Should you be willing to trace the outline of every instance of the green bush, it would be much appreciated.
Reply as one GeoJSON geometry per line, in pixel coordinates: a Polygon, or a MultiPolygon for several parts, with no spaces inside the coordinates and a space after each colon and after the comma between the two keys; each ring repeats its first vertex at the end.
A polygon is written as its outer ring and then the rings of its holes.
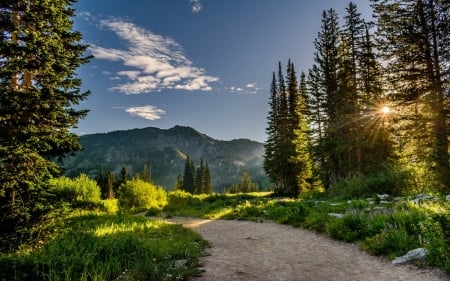
{"type": "Polygon", "coordinates": [[[125,183],[120,186],[119,191],[118,201],[120,208],[134,212],[144,211],[153,207],[160,209],[167,205],[167,195],[164,189],[155,185],[155,184],[148,182],[136,178],[125,182],[125,183]]]}
{"type": "Polygon", "coordinates": [[[342,240],[348,242],[355,241],[366,237],[367,233],[368,224],[367,217],[362,214],[350,214],[343,217],[344,218],[336,219],[332,220],[326,227],[326,231],[332,238],[342,240]]]}
{"type": "Polygon", "coordinates": [[[91,179],[85,174],[80,174],[77,178],[71,179],[67,177],[62,177],[50,179],[49,183],[51,187],[50,192],[56,195],[57,199],[66,202],[72,203],[72,205],[82,205],[91,203],[98,204],[101,200],[101,193],[100,189],[95,180],[91,179]]]}
{"type": "Polygon", "coordinates": [[[406,254],[410,250],[420,247],[420,243],[418,237],[409,235],[404,229],[400,228],[390,228],[392,229],[387,229],[380,233],[374,236],[365,239],[362,244],[362,248],[371,253],[377,255],[383,255],[387,256],[392,259],[392,258],[406,254]]]}
{"type": "Polygon", "coordinates": [[[410,192],[415,189],[415,185],[411,170],[409,169],[391,164],[385,164],[377,171],[367,175],[359,174],[349,179],[343,179],[332,185],[328,191],[333,196],[350,199],[361,198],[375,194],[382,194],[401,195],[410,192]]]}

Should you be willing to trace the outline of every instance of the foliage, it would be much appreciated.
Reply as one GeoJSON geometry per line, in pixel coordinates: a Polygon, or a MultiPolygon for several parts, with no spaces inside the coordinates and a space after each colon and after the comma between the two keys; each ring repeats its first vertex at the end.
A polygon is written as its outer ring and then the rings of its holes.
{"type": "Polygon", "coordinates": [[[0,130],[0,224],[8,227],[0,227],[1,237],[10,235],[25,236],[31,233],[33,226],[45,223],[45,216],[54,209],[48,202],[46,181],[60,172],[55,159],[80,148],[77,136],[70,131],[77,123],[79,119],[86,116],[87,111],[73,108],[87,97],[88,93],[81,92],[81,80],[76,77],[76,69],[90,59],[82,55],[88,46],[81,44],[81,33],[72,30],[73,22],[71,18],[76,14],[72,6],[75,1],[41,1],[7,0],[1,2],[0,21],[2,32],[0,39],[0,130]]]}
{"type": "Polygon", "coordinates": [[[144,181],[140,179],[135,178],[127,181],[120,186],[119,190],[118,203],[120,208],[134,212],[142,211],[153,207],[158,208],[163,208],[167,203],[167,196],[165,190],[159,187],[152,183],[144,181]]]}
{"type": "Polygon", "coordinates": [[[395,166],[390,164],[386,164],[379,169],[367,175],[358,174],[349,179],[342,179],[330,186],[329,193],[338,197],[351,199],[378,194],[404,195],[417,190],[412,179],[414,174],[401,166],[395,166]]]}
{"type": "Polygon", "coordinates": [[[279,195],[298,196],[300,191],[310,189],[310,182],[312,177],[312,173],[311,169],[312,165],[309,153],[309,139],[307,134],[309,130],[305,115],[306,111],[306,87],[303,75],[302,78],[300,90],[299,88],[293,63],[289,61],[288,64],[286,77],[282,74],[281,63],[279,63],[278,74],[277,79],[274,72],[270,90],[270,109],[268,119],[268,126],[266,130],[268,137],[265,146],[265,152],[264,169],[275,185],[275,192],[279,195]]]}
{"type": "Polygon", "coordinates": [[[153,221],[141,217],[131,216],[118,216],[99,213],[89,213],[83,212],[66,219],[65,226],[52,241],[48,242],[39,249],[0,256],[0,280],[117,280],[121,279],[130,280],[183,280],[189,276],[198,273],[198,258],[202,253],[205,243],[199,235],[178,225],[171,225],[153,221]]]}
{"type": "Polygon", "coordinates": [[[256,183],[252,182],[251,178],[248,172],[244,171],[242,174],[241,182],[232,186],[232,187],[224,191],[227,193],[236,193],[234,194],[241,193],[245,193],[256,192],[258,191],[258,187],[256,183]]]}
{"type": "Polygon", "coordinates": [[[85,174],[82,174],[75,179],[71,179],[65,176],[51,179],[49,183],[51,187],[50,190],[58,199],[71,204],[75,206],[85,203],[85,204],[94,203],[99,203],[101,199],[100,193],[100,189],[95,180],[91,179],[85,174]]]}

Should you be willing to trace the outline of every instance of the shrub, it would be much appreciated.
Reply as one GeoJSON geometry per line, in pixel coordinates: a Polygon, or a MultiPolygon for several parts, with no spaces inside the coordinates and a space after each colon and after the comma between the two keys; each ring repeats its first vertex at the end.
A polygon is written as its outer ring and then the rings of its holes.
{"type": "Polygon", "coordinates": [[[331,195],[339,197],[353,199],[375,194],[383,194],[385,193],[393,195],[400,195],[412,191],[415,186],[411,171],[412,170],[391,164],[384,164],[379,170],[367,175],[359,174],[349,179],[343,179],[337,182],[330,187],[329,192],[331,195]]]}
{"type": "Polygon", "coordinates": [[[382,232],[372,237],[365,239],[362,244],[362,248],[371,253],[377,255],[385,255],[391,258],[404,255],[406,253],[410,250],[420,247],[419,241],[417,237],[411,236],[404,229],[394,228],[386,229],[382,232]]]}
{"type": "Polygon", "coordinates": [[[367,234],[367,218],[362,214],[349,214],[340,219],[334,219],[326,226],[326,230],[330,237],[348,242],[350,242],[364,238],[367,234]]]}
{"type": "Polygon", "coordinates": [[[134,212],[142,211],[154,207],[160,209],[167,204],[167,195],[164,189],[161,188],[152,183],[144,181],[140,179],[133,179],[126,182],[120,186],[119,190],[119,194],[118,201],[120,208],[134,212]]]}
{"type": "Polygon", "coordinates": [[[55,194],[58,200],[71,203],[77,205],[82,205],[92,203],[96,204],[100,202],[101,198],[101,193],[100,189],[95,180],[91,179],[85,174],[80,174],[77,178],[71,179],[67,177],[62,177],[50,179],[51,193],[55,194]]]}

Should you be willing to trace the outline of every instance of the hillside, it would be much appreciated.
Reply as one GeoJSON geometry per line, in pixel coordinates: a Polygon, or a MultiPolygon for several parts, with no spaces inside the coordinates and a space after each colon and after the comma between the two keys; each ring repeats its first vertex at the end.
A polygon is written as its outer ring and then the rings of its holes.
{"type": "Polygon", "coordinates": [[[124,165],[130,174],[142,171],[145,162],[148,165],[153,181],[167,189],[172,189],[178,175],[183,173],[187,153],[198,165],[201,157],[207,161],[210,168],[214,190],[219,192],[240,180],[242,171],[246,170],[250,173],[252,180],[262,186],[267,186],[267,178],[263,170],[263,157],[264,149],[263,144],[246,139],[239,139],[228,141],[216,140],[189,127],[177,126],[166,130],[152,127],[81,136],[80,140],[83,150],[64,159],[63,166],[66,170],[66,175],[75,176],[83,172],[94,177],[99,173],[100,169],[111,169],[118,175],[124,165]]]}

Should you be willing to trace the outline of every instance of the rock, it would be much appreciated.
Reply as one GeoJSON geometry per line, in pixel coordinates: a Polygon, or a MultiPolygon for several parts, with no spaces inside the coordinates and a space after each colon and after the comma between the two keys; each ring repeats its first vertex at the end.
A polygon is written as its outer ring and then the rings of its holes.
{"type": "Polygon", "coordinates": [[[395,258],[392,262],[393,265],[397,265],[401,264],[414,260],[425,259],[427,254],[427,250],[423,248],[418,248],[408,252],[408,253],[403,256],[395,258]]]}
{"type": "Polygon", "coordinates": [[[373,212],[377,214],[379,213],[383,213],[387,212],[387,209],[384,207],[378,206],[373,208],[373,212]]]}
{"type": "Polygon", "coordinates": [[[338,206],[342,205],[342,203],[331,203],[330,206],[338,206]]]}
{"type": "Polygon", "coordinates": [[[405,198],[403,197],[394,197],[393,200],[396,201],[404,201],[405,198]]]}
{"type": "Polygon", "coordinates": [[[389,197],[389,195],[387,194],[377,194],[377,197],[381,200],[387,200],[389,197]]]}
{"type": "Polygon", "coordinates": [[[336,218],[343,218],[344,215],[339,213],[328,213],[329,216],[336,218]]]}
{"type": "Polygon", "coordinates": [[[447,201],[450,201],[450,195],[447,195],[446,198],[447,201]]]}
{"type": "Polygon", "coordinates": [[[183,259],[179,260],[176,260],[174,265],[176,269],[177,268],[178,269],[185,266],[187,263],[188,262],[187,259],[183,259]]]}
{"type": "Polygon", "coordinates": [[[380,204],[389,204],[392,202],[382,200],[381,202],[380,200],[380,204]]]}

